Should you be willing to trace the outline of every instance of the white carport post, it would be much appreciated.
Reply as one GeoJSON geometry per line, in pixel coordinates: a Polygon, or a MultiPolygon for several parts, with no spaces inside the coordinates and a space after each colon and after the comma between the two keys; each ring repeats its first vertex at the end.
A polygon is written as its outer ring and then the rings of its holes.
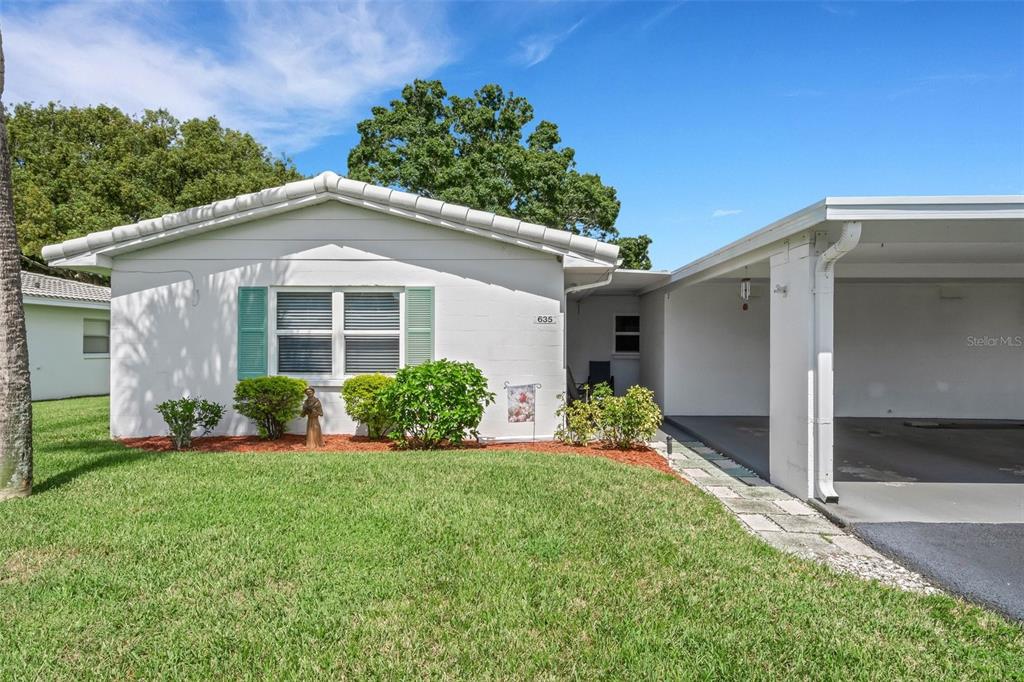
{"type": "Polygon", "coordinates": [[[817,236],[813,245],[807,237],[790,239],[770,260],[771,291],[770,332],[770,474],[773,483],[804,499],[816,497],[824,501],[838,500],[833,485],[833,365],[834,262],[858,244],[861,227],[859,223],[847,223],[839,240],[826,250],[824,232],[817,236]]]}

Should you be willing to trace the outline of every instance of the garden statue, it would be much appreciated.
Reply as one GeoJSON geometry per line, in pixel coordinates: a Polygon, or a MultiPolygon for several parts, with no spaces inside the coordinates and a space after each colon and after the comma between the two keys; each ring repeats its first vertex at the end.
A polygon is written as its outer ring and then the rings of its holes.
{"type": "Polygon", "coordinates": [[[308,387],[305,391],[307,397],[303,404],[301,415],[307,417],[306,442],[306,448],[317,448],[324,447],[325,443],[323,437],[319,419],[324,416],[322,405],[320,400],[315,397],[315,391],[312,387],[308,387]]]}

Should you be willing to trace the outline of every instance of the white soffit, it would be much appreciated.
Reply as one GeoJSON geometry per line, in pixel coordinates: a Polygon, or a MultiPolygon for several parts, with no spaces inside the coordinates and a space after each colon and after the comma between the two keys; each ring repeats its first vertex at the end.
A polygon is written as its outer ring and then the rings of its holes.
{"type": "Polygon", "coordinates": [[[471,234],[498,239],[505,242],[557,255],[572,256],[588,261],[614,266],[619,255],[617,246],[561,230],[547,227],[418,195],[344,178],[332,172],[325,172],[315,177],[181,211],[69,240],[42,248],[42,257],[53,265],[67,267],[110,268],[110,258],[118,254],[256,219],[333,200],[366,209],[471,234]]]}

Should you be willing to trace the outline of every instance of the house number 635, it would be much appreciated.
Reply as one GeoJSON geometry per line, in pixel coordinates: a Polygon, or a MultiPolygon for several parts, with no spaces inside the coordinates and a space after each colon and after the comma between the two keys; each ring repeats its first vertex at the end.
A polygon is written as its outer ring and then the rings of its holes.
{"type": "Polygon", "coordinates": [[[546,325],[551,324],[556,324],[555,316],[551,315],[538,315],[535,320],[535,324],[542,324],[546,325]]]}

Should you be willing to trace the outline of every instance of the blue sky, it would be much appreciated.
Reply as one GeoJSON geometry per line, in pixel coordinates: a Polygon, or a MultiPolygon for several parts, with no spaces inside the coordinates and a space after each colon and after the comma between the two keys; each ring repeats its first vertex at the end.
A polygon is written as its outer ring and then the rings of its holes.
{"type": "Polygon", "coordinates": [[[304,173],[345,169],[347,153],[356,140],[354,124],[416,77],[441,79],[452,93],[467,94],[483,83],[496,82],[531,100],[538,117],[558,123],[565,143],[575,148],[580,171],[595,172],[618,189],[622,207],[618,225],[623,234],[650,233],[656,267],[671,269],[827,195],[900,194],[1004,194],[1024,192],[1024,4],[892,2],[686,3],[328,3],[22,3],[6,1],[0,17],[8,63],[7,101],[59,99],[70,104],[112,103],[130,111],[164,106],[180,117],[217,114],[226,124],[249,130],[277,152],[290,154],[304,173]]]}

